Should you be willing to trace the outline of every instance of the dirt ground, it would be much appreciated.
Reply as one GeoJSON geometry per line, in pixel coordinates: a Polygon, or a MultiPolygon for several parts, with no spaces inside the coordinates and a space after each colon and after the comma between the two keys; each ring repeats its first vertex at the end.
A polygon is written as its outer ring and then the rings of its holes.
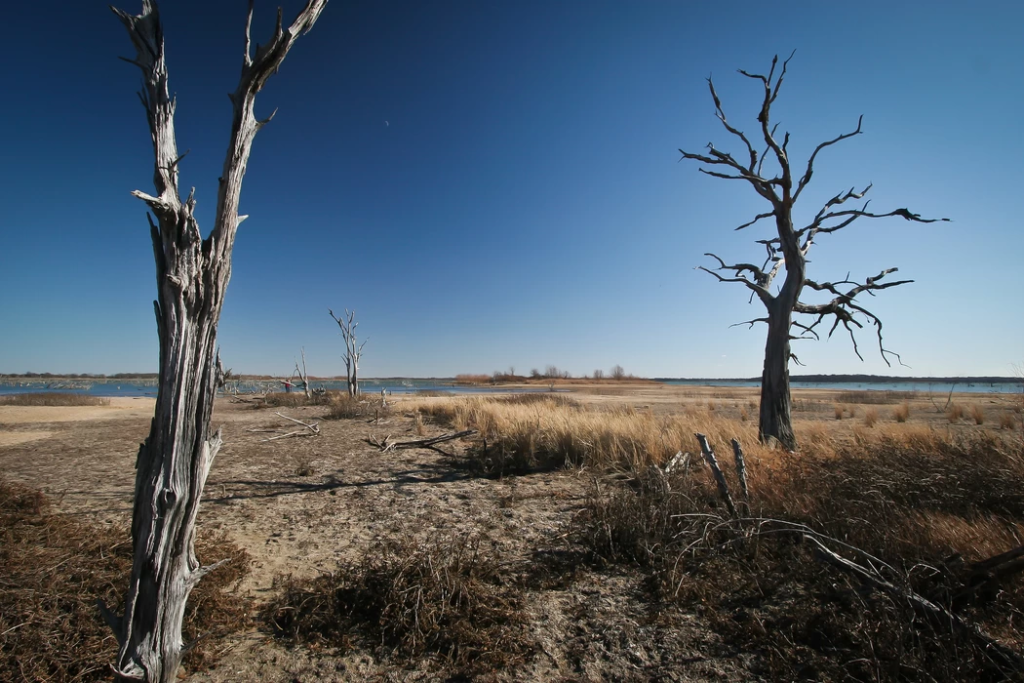
{"type": "MultiPolygon", "coordinates": [[[[589,480],[585,473],[566,471],[500,479],[479,478],[450,457],[424,449],[383,453],[363,440],[371,436],[401,440],[418,438],[414,416],[403,411],[400,397],[385,419],[322,420],[324,407],[285,408],[277,411],[304,421],[320,421],[320,436],[266,440],[294,426],[268,410],[218,399],[212,424],[223,428],[224,445],[210,473],[200,514],[200,530],[222,530],[253,557],[253,569],[237,590],[261,603],[268,600],[283,577],[312,577],[332,570],[340,559],[353,559],[386,537],[419,536],[435,531],[466,531],[479,537],[508,562],[543,567],[539,559],[562,551],[568,523],[582,504],[589,480]]],[[[727,647],[692,614],[655,611],[638,596],[640,576],[620,569],[600,572],[580,566],[571,582],[553,581],[530,593],[525,610],[539,650],[521,670],[499,673],[505,680],[751,680],[744,654],[727,647]]],[[[53,498],[57,510],[101,526],[130,520],[136,450],[148,432],[153,400],[116,398],[106,407],[0,407],[0,471],[9,480],[38,487],[53,498]]],[[[217,668],[191,676],[196,681],[432,680],[434,676],[426,665],[402,670],[359,650],[341,655],[286,646],[261,628],[237,634],[225,644],[217,668]]],[[[756,421],[755,390],[638,385],[573,390],[574,398],[601,405],[628,405],[661,413],[700,406],[756,421]]],[[[838,404],[836,391],[799,391],[794,404],[795,420],[834,420],[835,406],[844,405],[842,426],[853,430],[870,410],[889,422],[894,405],[838,404]]],[[[910,400],[911,421],[943,425],[945,397],[923,395],[910,400]]],[[[994,418],[1014,397],[962,394],[953,399],[967,405],[982,405],[994,418]]],[[[426,437],[444,433],[442,427],[426,424],[426,437]]],[[[441,448],[458,452],[459,443],[447,443],[441,448]]]]}

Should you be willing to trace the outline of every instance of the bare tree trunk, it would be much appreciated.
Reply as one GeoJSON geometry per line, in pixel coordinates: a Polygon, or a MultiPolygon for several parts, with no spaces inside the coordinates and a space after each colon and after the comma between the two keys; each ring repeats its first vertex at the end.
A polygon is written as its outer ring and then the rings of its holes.
{"type": "Polygon", "coordinates": [[[299,34],[311,29],[327,0],[311,0],[286,31],[279,22],[273,38],[252,57],[249,50],[249,25],[252,15],[251,3],[246,30],[246,48],[240,84],[231,97],[234,107],[232,132],[219,189],[214,228],[204,241],[194,216],[195,201],[191,193],[183,203],[178,192],[178,156],[174,131],[175,102],[169,95],[162,28],[156,3],[145,0],[139,17],[114,9],[126,27],[138,54],[132,62],[143,71],[144,86],[140,96],[145,106],[154,147],[156,197],[135,190],[133,194],[146,202],[156,219],[149,218],[157,272],[158,297],[155,306],[160,347],[158,397],[150,434],[138,452],[132,531],[134,558],[124,616],[115,616],[103,610],[120,644],[114,674],[120,680],[170,683],[176,678],[183,653],[182,620],[191,589],[213,567],[201,567],[194,553],[195,522],[205,481],[221,443],[220,431],[210,436],[210,422],[216,389],[224,377],[216,349],[217,326],[231,270],[231,253],[237,228],[244,216],[238,216],[239,196],[253,137],[267,121],[257,122],[253,113],[255,96],[279,66],[299,34]]]}
{"type": "Polygon", "coordinates": [[[311,392],[309,384],[304,351],[304,346],[301,350],[302,365],[300,370],[298,362],[296,362],[296,372],[303,384],[304,396],[308,402],[311,398],[311,392]]]}
{"type": "Polygon", "coordinates": [[[796,441],[792,426],[789,370],[790,346],[790,316],[787,310],[769,312],[768,332],[761,385],[761,394],[759,420],[759,440],[764,443],[770,441],[769,437],[776,439],[787,451],[795,451],[796,441]]]}

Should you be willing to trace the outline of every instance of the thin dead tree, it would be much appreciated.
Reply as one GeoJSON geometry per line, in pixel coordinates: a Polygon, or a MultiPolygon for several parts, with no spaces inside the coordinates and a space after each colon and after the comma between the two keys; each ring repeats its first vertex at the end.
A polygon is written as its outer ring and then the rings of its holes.
{"type": "Polygon", "coordinates": [[[339,326],[345,345],[346,351],[343,357],[346,368],[346,373],[348,394],[351,398],[359,395],[358,380],[358,370],[363,348],[368,340],[364,340],[361,345],[357,342],[356,329],[359,323],[354,321],[355,311],[345,310],[345,318],[337,317],[330,308],[329,313],[339,326]]]}
{"type": "Polygon", "coordinates": [[[301,369],[298,361],[295,362],[295,370],[293,376],[297,375],[303,386],[304,395],[307,400],[311,400],[311,390],[308,379],[308,375],[306,369],[306,363],[304,351],[304,347],[302,347],[300,351],[301,355],[301,369]]]}
{"type": "Polygon", "coordinates": [[[104,611],[120,645],[114,672],[118,680],[169,682],[175,680],[185,647],[182,642],[182,620],[190,591],[212,567],[201,567],[194,553],[195,522],[207,474],[222,442],[219,430],[211,436],[210,423],[216,389],[224,377],[216,346],[217,327],[231,270],[231,254],[238,226],[246,217],[238,214],[241,187],[254,134],[271,119],[257,120],[254,114],[255,97],[278,68],[299,36],[311,30],[328,0],[309,0],[290,26],[283,27],[280,10],[272,39],[252,52],[250,38],[253,5],[249,3],[240,81],[230,97],[233,107],[231,134],[219,186],[213,230],[204,240],[195,217],[194,188],[183,201],[178,189],[178,167],[184,155],[178,154],[174,127],[175,99],[170,95],[161,21],[155,1],[144,0],[138,17],[112,7],[126,28],[137,53],[129,62],[140,68],[144,82],[139,95],[146,112],[155,155],[155,196],[137,190],[132,194],[146,202],[157,272],[158,298],[155,305],[159,343],[159,389],[150,433],[138,452],[132,531],[134,562],[123,617],[104,611]]]}
{"type": "Polygon", "coordinates": [[[783,82],[791,55],[784,62],[776,79],[777,55],[767,76],[740,70],[740,74],[761,83],[763,98],[757,120],[765,151],[758,153],[754,141],[728,121],[710,76],[707,80],[718,118],[728,133],[741,141],[746,159],[742,162],[708,142],[706,154],[681,151],[682,157],[712,167],[698,170],[715,178],[746,181],[772,208],[735,229],[744,230],[763,220],[775,221],[774,236],[755,241],[766,249],[766,257],[761,267],[751,263],[728,264],[716,254],[704,254],[718,262],[714,269],[700,267],[722,282],[742,284],[766,306],[767,314],[741,324],[767,323],[768,331],[761,386],[759,433],[762,443],[776,439],[786,450],[795,451],[797,444],[792,426],[789,369],[789,361],[799,362],[790,349],[792,339],[820,338],[816,329],[826,319],[831,320],[830,337],[840,324],[849,332],[856,355],[862,359],[854,332],[867,324],[875,326],[881,358],[889,365],[889,355],[901,359],[882,344],[882,321],[856,299],[861,294],[873,295],[878,291],[913,282],[909,280],[881,281],[898,270],[890,267],[860,283],[847,278],[832,282],[817,282],[806,277],[807,254],[819,236],[834,233],[863,218],[901,217],[909,222],[930,223],[944,219],[925,219],[903,207],[883,213],[868,212],[868,200],[858,208],[846,208],[846,202],[863,199],[872,186],[840,192],[826,202],[807,224],[798,228],[793,216],[794,206],[813,176],[815,159],[822,150],[861,133],[862,116],[854,130],[819,144],[810,155],[802,176],[795,182],[787,148],[791,137],[787,131],[780,142],[776,136],[778,125],[770,122],[771,109],[783,82]],[[800,300],[805,287],[832,297],[827,302],[810,304],[800,300]],[[785,272],[784,282],[774,295],[770,290],[782,268],[785,272]],[[794,321],[794,313],[816,317],[808,325],[794,321]],[[766,161],[777,168],[774,177],[763,173],[766,161]]]}

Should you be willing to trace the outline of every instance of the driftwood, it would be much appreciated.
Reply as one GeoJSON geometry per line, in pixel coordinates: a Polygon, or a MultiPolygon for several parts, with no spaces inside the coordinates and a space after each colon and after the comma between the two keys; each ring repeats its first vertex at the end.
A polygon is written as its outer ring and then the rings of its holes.
{"type": "Polygon", "coordinates": [[[366,442],[376,447],[382,452],[389,452],[401,449],[409,449],[424,448],[437,451],[445,455],[449,455],[435,446],[438,444],[469,436],[475,434],[477,430],[466,430],[458,432],[446,434],[436,437],[400,442],[390,442],[391,435],[386,435],[382,441],[372,436],[365,439],[366,442]]]}
{"type": "Polygon", "coordinates": [[[703,457],[708,463],[713,473],[717,483],[719,491],[729,511],[734,517],[737,516],[737,511],[729,490],[724,474],[720,468],[713,450],[709,444],[706,435],[697,432],[695,435],[700,444],[703,457]]]}
{"type": "Polygon", "coordinates": [[[132,526],[133,562],[123,616],[103,611],[119,645],[113,672],[117,680],[170,683],[176,679],[183,654],[182,621],[191,590],[212,567],[201,567],[194,551],[195,525],[206,479],[222,442],[219,430],[211,434],[210,423],[215,395],[225,376],[217,351],[217,328],[231,271],[231,257],[237,229],[246,216],[239,214],[240,193],[254,136],[271,119],[257,120],[254,113],[255,97],[280,66],[300,34],[310,31],[326,4],[326,0],[308,0],[290,27],[282,24],[280,12],[273,36],[253,53],[250,40],[252,1],[249,6],[240,79],[232,94],[232,126],[218,189],[212,230],[204,240],[195,215],[195,191],[182,198],[178,186],[180,161],[174,126],[175,100],[170,94],[163,31],[156,2],[143,0],[140,16],[113,9],[127,30],[137,54],[127,61],[142,70],[141,100],[145,110],[154,153],[154,195],[136,190],[132,194],[146,203],[158,285],[155,309],[159,342],[159,389],[149,435],[138,451],[132,526]]]}
{"type": "MultiPolygon", "coordinates": [[[[266,442],[296,436],[316,436],[320,435],[320,430],[318,422],[308,424],[294,418],[289,417],[280,413],[275,413],[275,415],[300,425],[306,430],[299,430],[287,433],[261,440],[261,442],[266,442]]],[[[264,430],[251,430],[254,431],[266,431],[264,430]]]]}
{"type": "Polygon", "coordinates": [[[856,576],[870,586],[899,600],[906,601],[918,613],[934,621],[944,629],[948,626],[977,644],[999,665],[1017,672],[1024,672],[1024,658],[1018,653],[1000,643],[971,623],[912,591],[901,588],[882,578],[872,571],[837,554],[812,535],[804,534],[803,539],[812,545],[818,558],[831,565],[856,576]]]}

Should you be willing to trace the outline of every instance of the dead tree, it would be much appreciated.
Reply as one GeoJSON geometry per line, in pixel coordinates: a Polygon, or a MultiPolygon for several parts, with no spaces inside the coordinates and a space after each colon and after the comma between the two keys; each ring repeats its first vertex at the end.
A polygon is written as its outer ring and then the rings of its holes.
{"type": "Polygon", "coordinates": [[[770,122],[771,107],[780,91],[790,56],[775,79],[778,56],[774,58],[768,76],[739,71],[743,76],[761,82],[763,97],[757,120],[765,148],[759,155],[755,142],[728,121],[711,78],[707,78],[717,117],[727,132],[742,142],[745,158],[742,162],[708,142],[706,153],[700,154],[679,150],[683,157],[711,167],[698,170],[715,178],[746,181],[772,208],[735,229],[743,230],[762,220],[774,220],[773,236],[755,241],[766,249],[766,257],[761,267],[751,263],[728,264],[715,254],[704,254],[718,262],[715,269],[700,267],[722,282],[738,283],[749,289],[764,305],[768,314],[740,324],[767,323],[768,331],[761,386],[759,433],[762,443],[775,439],[787,450],[796,450],[796,441],[791,424],[789,361],[800,362],[791,352],[792,339],[820,338],[816,329],[826,318],[831,320],[830,336],[841,324],[850,335],[855,353],[862,359],[853,330],[874,324],[881,356],[889,365],[889,356],[901,359],[882,344],[882,321],[857,300],[857,296],[913,282],[908,280],[881,282],[898,269],[888,268],[860,283],[847,279],[820,283],[806,277],[807,254],[818,237],[844,229],[861,218],[901,217],[910,222],[929,223],[944,219],[925,219],[903,207],[880,214],[868,211],[868,201],[858,208],[846,208],[845,203],[862,199],[871,188],[870,184],[858,192],[852,188],[831,197],[806,225],[798,228],[793,216],[794,205],[812,178],[816,157],[822,150],[861,133],[861,116],[856,129],[819,144],[810,156],[802,176],[795,183],[787,149],[791,135],[787,131],[780,142],[776,136],[778,125],[770,122]],[[800,301],[805,287],[832,296],[827,302],[812,304],[800,301]],[[785,270],[784,282],[773,295],[771,288],[781,270],[785,270]],[[815,316],[808,324],[794,321],[794,313],[815,316]],[[777,168],[773,177],[763,173],[766,161],[777,168]],[[732,276],[724,276],[717,271],[726,271],[732,276]]]}
{"type": "Polygon", "coordinates": [[[306,369],[306,364],[304,350],[304,346],[301,349],[301,369],[298,361],[295,362],[295,370],[293,376],[298,376],[303,386],[304,394],[307,401],[311,399],[311,391],[308,379],[308,375],[306,369]]]}
{"type": "Polygon", "coordinates": [[[329,313],[339,326],[345,345],[346,351],[343,357],[346,368],[347,387],[349,396],[354,397],[359,394],[358,381],[358,368],[363,348],[368,340],[364,340],[362,344],[358,344],[355,330],[359,323],[354,321],[355,311],[345,310],[345,318],[338,318],[330,308],[329,313]]]}
{"type": "Polygon", "coordinates": [[[155,155],[155,196],[137,190],[132,194],[146,202],[157,273],[158,297],[155,306],[159,344],[159,388],[150,433],[138,452],[132,531],[133,566],[123,617],[105,613],[120,645],[114,672],[119,680],[174,682],[183,653],[182,620],[190,591],[211,567],[201,567],[194,553],[195,522],[205,481],[221,443],[220,431],[210,435],[210,422],[216,389],[224,378],[216,345],[217,325],[230,275],[232,250],[238,226],[246,216],[239,215],[239,196],[253,137],[270,119],[255,119],[254,98],[279,67],[299,35],[310,31],[328,0],[309,0],[290,26],[283,27],[279,9],[276,29],[268,44],[250,50],[251,1],[249,7],[240,81],[230,97],[233,107],[231,135],[219,185],[213,230],[204,240],[195,217],[194,188],[183,201],[178,189],[178,167],[184,155],[178,153],[174,128],[175,99],[170,96],[164,50],[164,37],[156,2],[144,0],[139,17],[113,9],[126,27],[137,54],[128,61],[142,69],[143,85],[139,95],[146,112],[155,155]]]}

